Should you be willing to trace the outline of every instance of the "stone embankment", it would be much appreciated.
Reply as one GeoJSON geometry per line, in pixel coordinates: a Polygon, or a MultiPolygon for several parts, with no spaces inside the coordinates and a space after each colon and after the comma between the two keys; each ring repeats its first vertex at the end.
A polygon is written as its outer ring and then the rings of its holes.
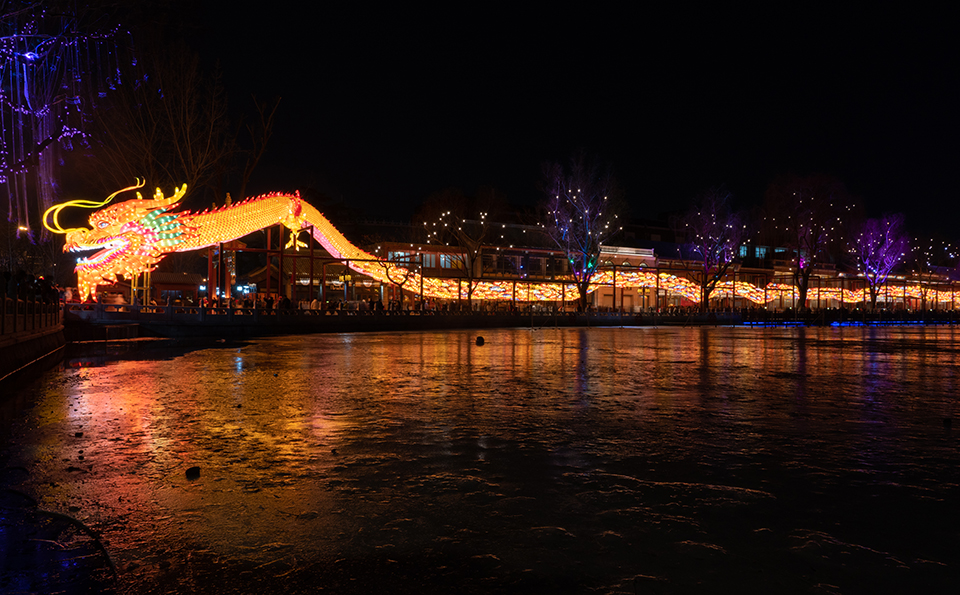
{"type": "Polygon", "coordinates": [[[2,316],[0,316],[0,383],[21,370],[55,356],[61,351],[65,343],[62,320],[63,312],[58,303],[45,303],[41,301],[25,300],[2,297],[2,316]]]}
{"type": "Polygon", "coordinates": [[[90,304],[68,304],[66,311],[67,330],[69,338],[99,339],[126,338],[120,335],[174,337],[216,336],[221,337],[246,337],[291,334],[356,332],[375,332],[501,328],[588,327],[686,325],[729,325],[741,323],[740,315],[732,313],[685,314],[680,317],[648,313],[593,312],[588,313],[548,312],[518,312],[393,311],[363,312],[304,310],[279,310],[256,308],[205,308],[189,306],[145,306],[90,304]],[[136,324],[137,331],[129,329],[136,324]]]}

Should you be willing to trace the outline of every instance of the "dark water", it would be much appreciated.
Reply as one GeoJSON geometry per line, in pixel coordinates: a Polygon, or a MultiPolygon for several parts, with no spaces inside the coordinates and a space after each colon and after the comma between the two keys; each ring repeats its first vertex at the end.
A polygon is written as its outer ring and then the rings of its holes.
{"type": "Polygon", "coordinates": [[[482,331],[486,345],[475,346],[476,332],[304,336],[199,346],[146,346],[111,355],[92,350],[24,387],[4,416],[2,463],[25,473],[6,473],[4,483],[35,498],[43,509],[71,514],[99,533],[118,570],[121,592],[542,593],[816,593],[955,592],[960,574],[959,332],[951,328],[813,329],[645,328],[482,331]],[[184,476],[192,465],[202,468],[197,480],[184,476]]]}

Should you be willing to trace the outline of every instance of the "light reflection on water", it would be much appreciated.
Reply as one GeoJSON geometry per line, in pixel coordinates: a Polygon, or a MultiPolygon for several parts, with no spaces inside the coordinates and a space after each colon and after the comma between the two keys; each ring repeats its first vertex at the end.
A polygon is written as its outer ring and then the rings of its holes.
{"type": "Polygon", "coordinates": [[[598,592],[813,591],[917,584],[947,585],[956,567],[958,457],[956,437],[943,421],[956,416],[958,337],[954,328],[753,329],[740,328],[491,330],[468,332],[299,336],[155,353],[149,349],[95,366],[57,370],[32,388],[37,405],[14,416],[9,461],[32,470],[25,486],[51,511],[79,507],[79,516],[103,533],[130,592],[190,589],[289,592],[323,586],[337,592],[511,591],[598,592]],[[187,481],[185,468],[200,465],[201,478],[187,481]]]}

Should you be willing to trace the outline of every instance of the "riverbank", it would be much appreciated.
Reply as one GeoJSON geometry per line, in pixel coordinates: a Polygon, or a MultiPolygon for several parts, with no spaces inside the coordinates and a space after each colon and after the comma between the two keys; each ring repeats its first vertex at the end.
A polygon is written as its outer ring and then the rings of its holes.
{"type": "Polygon", "coordinates": [[[429,311],[330,312],[313,310],[280,310],[256,308],[209,308],[174,306],[167,307],[91,304],[68,304],[65,309],[67,341],[120,339],[147,336],[179,338],[196,337],[241,338],[298,334],[357,332],[394,332],[471,329],[516,328],[707,326],[768,326],[951,325],[960,321],[955,311],[876,311],[833,309],[800,312],[753,309],[699,313],[676,311],[664,313],[593,312],[585,313],[559,312],[473,312],[429,311]]]}
{"type": "Polygon", "coordinates": [[[671,315],[606,312],[599,313],[443,312],[403,312],[331,313],[313,310],[271,310],[252,308],[147,307],[97,304],[77,305],[72,304],[67,307],[65,316],[69,340],[100,340],[112,338],[129,338],[130,329],[124,330],[123,326],[136,325],[140,336],[183,337],[211,336],[232,338],[315,333],[382,332],[508,328],[544,328],[583,327],[736,325],[743,324],[739,313],[714,313],[671,315]]]}

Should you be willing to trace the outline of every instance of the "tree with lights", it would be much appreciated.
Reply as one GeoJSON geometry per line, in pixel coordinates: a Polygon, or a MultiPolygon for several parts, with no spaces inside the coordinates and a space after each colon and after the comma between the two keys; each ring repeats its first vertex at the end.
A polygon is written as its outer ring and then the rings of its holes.
{"type": "Polygon", "coordinates": [[[706,310],[712,293],[716,286],[725,276],[747,234],[746,224],[742,215],[733,211],[730,204],[732,195],[723,188],[714,188],[704,193],[693,205],[682,219],[682,226],[687,236],[687,242],[698,259],[700,271],[701,310],[706,310]]]}
{"type": "Polygon", "coordinates": [[[382,269],[388,281],[398,288],[400,296],[403,297],[404,286],[412,279],[416,278],[416,273],[420,272],[420,253],[414,251],[412,243],[410,251],[388,251],[378,242],[372,245],[372,254],[376,257],[378,266],[382,269]]]}
{"type": "Polygon", "coordinates": [[[544,170],[544,189],[547,196],[540,206],[540,227],[551,241],[563,252],[570,266],[572,278],[578,290],[580,308],[586,311],[590,284],[599,267],[601,250],[604,243],[622,229],[619,218],[625,209],[620,190],[609,167],[604,167],[581,153],[572,159],[567,167],[557,162],[547,165],[544,170]]]}
{"type": "Polygon", "coordinates": [[[75,143],[88,137],[90,117],[122,82],[122,61],[119,39],[129,37],[128,33],[109,21],[104,11],[91,8],[88,4],[62,0],[27,2],[13,0],[0,4],[0,149],[0,187],[6,192],[8,220],[14,225],[17,235],[27,234],[32,240],[41,214],[54,203],[59,194],[61,151],[73,149],[75,143]]]}
{"type": "Polygon", "coordinates": [[[946,278],[945,271],[956,268],[958,250],[949,243],[933,235],[932,235],[924,237],[918,236],[912,239],[912,247],[907,258],[907,267],[918,282],[918,288],[921,298],[921,309],[926,311],[928,297],[936,281],[946,278]]]}
{"type": "Polygon", "coordinates": [[[768,187],[765,197],[762,228],[768,243],[786,248],[790,254],[794,284],[798,290],[798,307],[805,307],[813,271],[822,264],[831,261],[833,247],[841,250],[845,222],[856,220],[856,205],[841,182],[829,176],[812,175],[803,177],[790,176],[779,179],[768,187]]]}
{"type": "Polygon", "coordinates": [[[480,188],[473,197],[468,197],[458,189],[449,188],[429,196],[415,216],[424,243],[439,246],[442,268],[451,267],[465,283],[465,292],[469,309],[476,287],[489,271],[485,270],[484,253],[497,248],[491,247],[498,241],[496,220],[506,211],[506,199],[494,188],[480,188]]]}
{"type": "Polygon", "coordinates": [[[866,219],[850,247],[850,251],[855,259],[858,271],[867,281],[871,304],[871,309],[875,309],[880,286],[886,283],[888,277],[895,267],[905,260],[909,247],[909,241],[904,229],[904,218],[902,214],[896,214],[877,219],[866,219]]]}

